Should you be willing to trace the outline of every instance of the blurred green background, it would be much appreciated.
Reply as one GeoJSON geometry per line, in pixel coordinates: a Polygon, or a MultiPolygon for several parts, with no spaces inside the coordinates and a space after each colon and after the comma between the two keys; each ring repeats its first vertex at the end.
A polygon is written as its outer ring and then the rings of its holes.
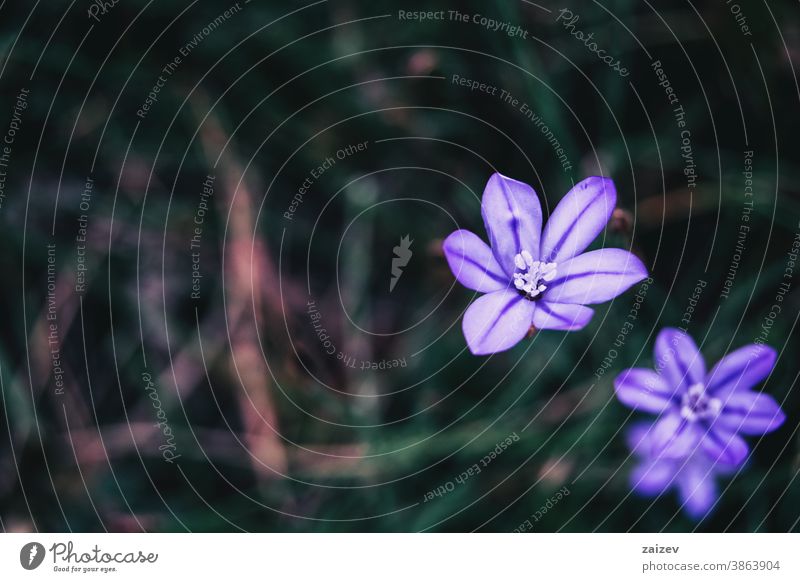
{"type": "Polygon", "coordinates": [[[0,408],[0,518],[3,531],[513,531],[565,486],[570,493],[533,524],[533,531],[786,531],[798,529],[797,276],[794,272],[777,317],[770,319],[800,220],[798,81],[793,66],[800,50],[797,2],[740,2],[740,21],[725,2],[574,1],[569,5],[519,1],[457,3],[469,20],[404,20],[398,11],[451,10],[457,5],[432,2],[154,2],[100,6],[89,2],[4,3],[0,8],[0,133],[16,122],[0,204],[0,408]],[[592,323],[581,333],[542,332],[508,352],[484,359],[467,353],[459,319],[474,295],[456,283],[441,254],[441,239],[460,226],[484,236],[479,195],[493,170],[530,183],[550,210],[574,183],[591,174],[609,175],[617,184],[620,210],[596,246],[630,247],[650,268],[653,281],[599,307],[592,323]],[[654,336],[662,326],[678,326],[691,305],[688,327],[710,362],[762,335],[782,355],[764,388],[781,403],[789,419],[779,431],[751,442],[754,451],[744,471],[720,483],[723,495],[713,515],[697,525],[683,515],[672,493],[652,502],[630,494],[624,429],[635,419],[613,396],[612,377],[627,366],[651,366],[654,336]],[[573,29],[584,31],[630,71],[624,77],[602,62],[557,19],[563,7],[580,16],[573,29]],[[392,292],[389,288],[393,248],[407,234],[414,254],[392,292]],[[687,117],[681,129],[652,64],[659,60],[687,117]],[[519,436],[478,473],[456,480],[511,435],[519,436]],[[473,21],[474,14],[521,27],[515,37],[473,21]],[[696,185],[686,178],[682,130],[689,131],[696,185]],[[640,305],[633,329],[622,345],[614,343],[633,306],[640,305]],[[494,95],[453,83],[453,75],[497,88],[494,95]],[[548,135],[519,109],[524,102],[548,126],[548,135]],[[747,151],[752,151],[752,198],[745,193],[747,151]]]}

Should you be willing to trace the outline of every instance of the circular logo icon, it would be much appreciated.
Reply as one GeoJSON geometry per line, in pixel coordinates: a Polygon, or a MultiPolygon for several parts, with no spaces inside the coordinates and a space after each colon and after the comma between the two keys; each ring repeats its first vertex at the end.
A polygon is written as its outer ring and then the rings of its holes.
{"type": "Polygon", "coordinates": [[[45,557],[45,549],[42,544],[35,542],[30,542],[23,546],[20,552],[20,562],[23,568],[27,570],[33,570],[40,566],[45,557]]]}

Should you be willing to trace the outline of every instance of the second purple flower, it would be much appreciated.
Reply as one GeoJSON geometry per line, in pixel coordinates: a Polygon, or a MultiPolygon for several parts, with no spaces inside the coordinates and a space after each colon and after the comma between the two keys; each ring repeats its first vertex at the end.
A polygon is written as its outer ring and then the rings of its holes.
{"type": "Polygon", "coordinates": [[[741,435],[762,435],[778,429],[787,417],[771,395],[753,390],[754,386],[766,378],[774,367],[778,354],[769,346],[753,344],[742,347],[724,357],[707,373],[704,358],[689,335],[679,329],[665,328],[658,335],[655,345],[656,370],[633,368],[625,370],[618,375],[614,383],[617,396],[621,402],[634,409],[661,415],[652,430],[652,455],[666,458],[684,458],[702,449],[710,459],[731,465],[740,465],[748,455],[748,445],[741,435]]]}

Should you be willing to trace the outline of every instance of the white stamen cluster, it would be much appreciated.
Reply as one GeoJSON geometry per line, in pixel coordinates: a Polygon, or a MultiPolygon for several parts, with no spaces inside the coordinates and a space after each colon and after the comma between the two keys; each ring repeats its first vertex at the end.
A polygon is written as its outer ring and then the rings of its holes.
{"type": "Polygon", "coordinates": [[[716,417],[722,409],[722,403],[720,399],[709,396],[703,384],[698,383],[692,385],[682,397],[681,416],[688,421],[695,421],[699,419],[712,418],[716,417]]]}
{"type": "Polygon", "coordinates": [[[557,263],[546,263],[538,261],[534,261],[532,255],[527,250],[523,250],[513,259],[518,270],[513,275],[515,288],[524,293],[528,299],[533,299],[545,291],[547,287],[544,283],[551,281],[555,278],[557,271],[557,263]]]}

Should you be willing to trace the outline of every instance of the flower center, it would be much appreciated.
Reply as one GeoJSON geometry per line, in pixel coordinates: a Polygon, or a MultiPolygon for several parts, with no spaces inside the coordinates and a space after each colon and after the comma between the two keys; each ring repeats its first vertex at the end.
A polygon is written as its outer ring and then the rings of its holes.
{"type": "Polygon", "coordinates": [[[686,393],[682,396],[681,409],[681,416],[690,421],[695,421],[701,419],[717,417],[722,407],[722,401],[707,394],[704,384],[697,383],[689,387],[686,393]]]}
{"type": "Polygon", "coordinates": [[[531,300],[535,298],[545,291],[547,287],[544,283],[554,279],[557,272],[557,264],[534,261],[532,255],[527,250],[523,250],[516,255],[514,260],[517,271],[513,274],[515,288],[520,292],[524,294],[526,298],[531,300]]]}

